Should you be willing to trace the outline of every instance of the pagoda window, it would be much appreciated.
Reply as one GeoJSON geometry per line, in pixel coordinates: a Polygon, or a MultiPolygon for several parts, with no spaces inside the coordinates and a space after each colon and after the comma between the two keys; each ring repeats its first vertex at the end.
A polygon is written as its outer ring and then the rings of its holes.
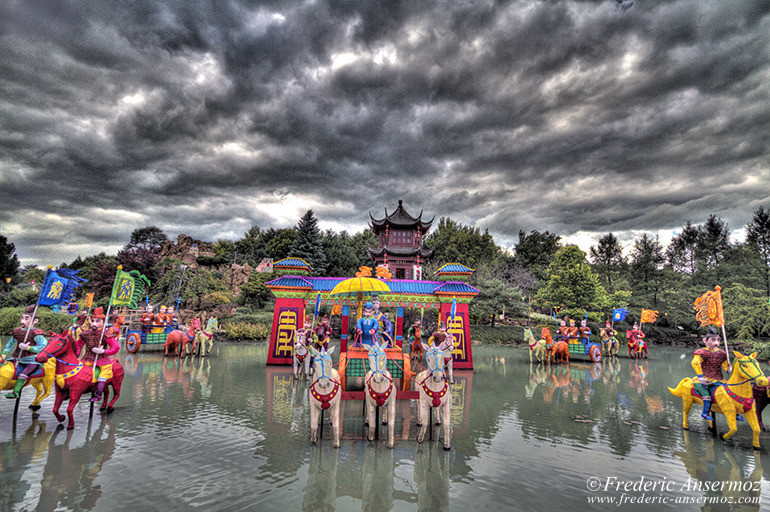
{"type": "Polygon", "coordinates": [[[391,241],[390,245],[405,246],[412,246],[412,232],[404,230],[391,230],[390,233],[391,241]]]}

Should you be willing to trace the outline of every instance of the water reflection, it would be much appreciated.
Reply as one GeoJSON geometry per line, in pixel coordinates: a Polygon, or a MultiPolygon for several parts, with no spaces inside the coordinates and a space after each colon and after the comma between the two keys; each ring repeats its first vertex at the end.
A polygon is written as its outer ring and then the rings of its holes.
{"type": "MultiPolygon", "coordinates": [[[[294,381],[290,368],[265,366],[266,348],[255,344],[218,345],[218,358],[163,359],[160,354],[140,353],[123,359],[127,374],[117,411],[108,417],[96,413],[89,424],[87,404],[76,407],[76,431],[52,433],[51,396],[45,400],[37,421],[24,414],[13,423],[11,401],[0,401],[0,510],[138,510],[142,509],[269,510],[354,510],[557,509],[588,510],[586,480],[589,476],[676,480],[680,486],[689,479],[699,482],[728,481],[760,482],[765,500],[770,499],[770,485],[762,474],[770,447],[770,433],[761,433],[762,453],[752,453],[750,428],[741,423],[733,445],[713,438],[693,412],[691,433],[681,433],[681,402],[665,389],[691,373],[688,356],[674,350],[658,350],[648,362],[608,358],[599,365],[575,361],[568,365],[531,365],[526,350],[485,346],[474,348],[475,372],[457,371],[452,392],[452,451],[443,452],[438,428],[423,445],[416,444],[416,402],[399,400],[395,425],[396,448],[389,450],[383,440],[389,427],[380,427],[380,440],[364,441],[362,401],[345,400],[342,446],[334,450],[327,418],[320,444],[310,445],[306,381],[294,381]],[[559,491],[546,483],[559,481],[559,491]],[[172,486],[153,483],[176,482],[172,486]]],[[[762,510],[756,503],[742,506],[712,505],[704,510],[762,510]]],[[[716,497],[752,497],[752,492],[726,489],[716,497]]],[[[700,498],[713,495],[701,490],[677,491],[676,495],[700,498]]],[[[703,504],[689,504],[677,510],[700,510],[703,504]]]]}
{"type": "Polygon", "coordinates": [[[11,510],[15,508],[15,504],[23,502],[25,496],[31,487],[31,482],[24,478],[32,463],[45,456],[52,433],[47,430],[45,422],[34,419],[21,436],[14,435],[10,440],[0,444],[0,467],[2,471],[0,475],[0,510],[11,510]]]}
{"type": "Polygon", "coordinates": [[[692,483],[686,487],[692,489],[694,494],[702,493],[704,500],[703,512],[731,510],[745,512],[760,510],[760,502],[752,503],[745,503],[745,498],[755,498],[761,496],[761,483],[763,473],[761,455],[757,451],[737,452],[714,437],[706,437],[705,444],[692,441],[696,435],[683,430],[685,450],[675,450],[674,455],[680,459],[692,479],[692,483]]]}
{"type": "Polygon", "coordinates": [[[83,446],[72,448],[70,444],[75,430],[67,430],[64,441],[57,445],[57,439],[64,430],[62,426],[57,427],[48,444],[48,455],[44,468],[39,501],[35,510],[40,511],[51,511],[64,509],[75,510],[89,510],[95,507],[96,503],[102,495],[101,485],[93,484],[103,467],[114,454],[116,441],[115,429],[110,426],[109,421],[102,421],[97,429],[92,435],[88,435],[83,446]],[[107,428],[107,436],[103,435],[107,428]]]}

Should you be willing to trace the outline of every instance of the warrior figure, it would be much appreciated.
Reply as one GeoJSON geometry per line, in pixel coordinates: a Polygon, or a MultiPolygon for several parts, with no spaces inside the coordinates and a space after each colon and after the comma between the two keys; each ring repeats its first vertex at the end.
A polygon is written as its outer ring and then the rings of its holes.
{"type": "Polygon", "coordinates": [[[119,351],[120,347],[117,337],[124,322],[124,318],[119,316],[114,325],[104,330],[105,316],[101,307],[95,309],[90,318],[91,328],[82,333],[76,345],[76,352],[80,353],[82,346],[86,347],[85,353],[82,359],[83,363],[90,366],[98,366],[92,370],[97,387],[95,393],[90,402],[100,402],[107,380],[112,378],[112,365],[114,361],[109,357],[119,351]]]}
{"type": "Polygon", "coordinates": [[[581,325],[579,329],[579,334],[580,338],[589,338],[589,337],[592,333],[590,329],[587,325],[587,320],[584,318],[585,319],[581,320],[581,325]]]}
{"type": "Polygon", "coordinates": [[[155,316],[153,312],[153,306],[148,303],[146,307],[146,311],[142,315],[141,319],[142,329],[143,332],[149,332],[150,328],[153,323],[155,316]]]}
{"type": "Polygon", "coordinates": [[[329,323],[328,315],[324,315],[321,320],[319,324],[315,327],[314,332],[316,336],[315,344],[317,349],[320,350],[322,347],[328,351],[329,347],[329,342],[332,333],[332,329],[329,323]]]}
{"type": "Polygon", "coordinates": [[[721,338],[717,330],[711,327],[703,339],[705,347],[695,351],[691,365],[696,370],[696,378],[693,382],[694,389],[701,395],[703,402],[703,410],[701,416],[708,421],[714,421],[710,413],[713,393],[716,388],[724,383],[723,369],[730,374],[731,368],[727,360],[727,353],[720,348],[721,338]]]}
{"type": "Polygon", "coordinates": [[[358,321],[356,327],[357,336],[358,336],[360,340],[356,345],[365,345],[369,346],[373,345],[374,339],[378,337],[379,329],[379,323],[374,315],[372,302],[367,302],[364,307],[364,314],[358,321]]]}
{"type": "Polygon", "coordinates": [[[5,398],[14,399],[18,397],[22,388],[28,380],[30,375],[41,366],[35,360],[36,356],[47,344],[44,331],[33,327],[39,319],[35,315],[35,306],[31,305],[26,307],[21,317],[20,326],[12,331],[12,336],[2,353],[3,359],[16,362],[21,369],[13,390],[5,398]]]}

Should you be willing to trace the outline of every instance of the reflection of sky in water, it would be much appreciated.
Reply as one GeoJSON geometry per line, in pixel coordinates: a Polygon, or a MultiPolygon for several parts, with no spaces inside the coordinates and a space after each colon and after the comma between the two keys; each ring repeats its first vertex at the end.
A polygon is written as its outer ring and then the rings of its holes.
{"type": "MultiPolygon", "coordinates": [[[[33,423],[25,407],[32,395],[26,390],[14,434],[12,421],[13,401],[0,399],[0,510],[38,509],[299,510],[545,510],[563,506],[578,510],[602,510],[608,506],[587,504],[588,495],[621,497],[622,492],[588,492],[585,479],[595,475],[604,485],[609,478],[676,482],[667,498],[738,497],[752,494],[680,490],[690,477],[699,482],[760,479],[764,496],[770,488],[760,466],[769,467],[770,434],[762,433],[763,453],[754,459],[748,425],[740,424],[735,446],[711,438],[693,410],[690,433],[685,436],[680,428],[682,403],[665,389],[690,373],[688,351],[656,349],[651,361],[639,365],[625,358],[597,367],[576,361],[568,368],[530,367],[526,351],[499,347],[475,347],[475,373],[455,372],[452,451],[442,451],[437,427],[432,441],[416,445],[416,408],[403,401],[397,411],[395,450],[362,440],[361,402],[347,402],[341,449],[333,450],[328,423],[319,446],[310,445],[305,383],[297,385],[288,377],[289,368],[265,367],[266,347],[251,345],[219,345],[210,359],[180,361],[142,352],[125,361],[127,374],[116,412],[106,420],[97,412],[89,425],[87,402],[76,407],[76,431],[55,433],[56,423],[50,411],[54,397],[45,399],[39,420],[33,423]]],[[[757,510],[757,506],[710,505],[703,510],[757,510]]],[[[669,505],[670,509],[701,510],[702,504],[669,505]]]]}

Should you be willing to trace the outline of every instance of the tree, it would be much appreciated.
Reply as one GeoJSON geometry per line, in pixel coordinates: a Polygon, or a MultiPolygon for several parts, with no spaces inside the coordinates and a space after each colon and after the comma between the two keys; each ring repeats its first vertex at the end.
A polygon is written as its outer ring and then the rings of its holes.
{"type": "Polygon", "coordinates": [[[272,293],[265,283],[277,277],[275,273],[270,273],[252,272],[249,276],[248,281],[240,287],[240,291],[239,302],[244,305],[250,305],[257,308],[261,308],[271,301],[273,297],[272,293]]]}
{"type": "Polygon", "coordinates": [[[297,227],[297,233],[289,251],[289,256],[303,259],[313,268],[316,275],[324,275],[326,270],[327,261],[323,249],[322,236],[317,221],[312,210],[308,210],[299,221],[297,227]]]}
{"type": "Polygon", "coordinates": [[[124,271],[136,270],[147,277],[153,284],[160,276],[160,271],[156,267],[159,260],[158,255],[154,252],[141,246],[125,247],[117,254],[118,263],[123,266],[124,271]]]}
{"type": "Polygon", "coordinates": [[[753,219],[746,227],[746,240],[747,244],[754,248],[759,255],[764,265],[763,271],[765,294],[766,297],[770,297],[770,212],[765,211],[764,207],[760,206],[759,210],[755,211],[753,219]]]}
{"type": "MultiPolygon", "coordinates": [[[[657,237],[653,238],[645,232],[641,237],[635,241],[631,256],[630,272],[632,279],[632,289],[635,297],[651,302],[654,307],[658,305],[658,295],[661,285],[660,279],[662,266],[665,261],[662,247],[657,237]]],[[[650,306],[643,303],[640,305],[650,306]]]]}
{"type": "Polygon", "coordinates": [[[496,317],[505,311],[505,314],[513,316],[523,315],[526,309],[522,296],[521,290],[507,283],[503,280],[495,277],[479,277],[474,283],[481,292],[474,298],[472,307],[470,311],[472,316],[471,320],[480,323],[487,319],[496,317]]]}
{"type": "Polygon", "coordinates": [[[322,238],[323,250],[327,259],[327,270],[326,274],[329,276],[349,276],[354,275],[360,264],[359,258],[356,254],[355,249],[351,242],[351,237],[345,230],[338,234],[329,229],[322,238]]]}
{"type": "Polygon", "coordinates": [[[135,229],[132,233],[126,248],[132,248],[137,247],[152,251],[158,250],[164,242],[168,241],[168,238],[164,232],[159,228],[155,226],[149,226],[147,227],[135,229]]]}
{"type": "Polygon", "coordinates": [[[448,218],[441,217],[437,229],[426,237],[424,243],[425,248],[434,250],[433,261],[442,264],[454,262],[463,264],[474,268],[483,263],[494,263],[501,257],[502,253],[500,249],[494,242],[492,235],[486,230],[482,233],[480,229],[462,225],[448,218]]]}
{"type": "Polygon", "coordinates": [[[689,220],[683,230],[674,236],[666,250],[666,258],[668,262],[675,271],[685,273],[694,276],[697,270],[698,254],[701,236],[699,228],[693,227],[689,220]]]}
{"type": "Polygon", "coordinates": [[[591,247],[590,252],[594,265],[598,268],[600,273],[604,275],[607,283],[607,289],[612,289],[612,277],[613,273],[617,272],[624,261],[622,253],[622,248],[617,238],[611,232],[599,239],[597,247],[591,247]]]}
{"type": "Polygon", "coordinates": [[[6,282],[6,278],[11,278],[12,281],[17,275],[20,265],[19,261],[15,253],[15,246],[13,243],[9,243],[6,237],[0,234],[0,290],[6,290],[10,289],[10,284],[6,282]]]}
{"type": "Polygon", "coordinates": [[[600,311],[608,307],[608,299],[606,291],[600,283],[598,275],[592,271],[586,259],[585,253],[576,246],[569,245],[558,250],[547,270],[547,284],[537,292],[537,301],[542,305],[548,304],[562,306],[568,309],[583,308],[594,311],[600,311]]]}
{"type": "Polygon", "coordinates": [[[700,230],[700,250],[703,255],[706,269],[714,269],[721,261],[730,248],[729,229],[726,223],[712,214],[707,220],[700,230]]]}
{"type": "Polygon", "coordinates": [[[542,233],[534,230],[527,234],[522,230],[519,231],[519,240],[515,247],[515,251],[514,262],[528,269],[538,280],[543,281],[547,279],[547,268],[554,256],[561,246],[560,241],[561,237],[546,231],[542,233]]]}

